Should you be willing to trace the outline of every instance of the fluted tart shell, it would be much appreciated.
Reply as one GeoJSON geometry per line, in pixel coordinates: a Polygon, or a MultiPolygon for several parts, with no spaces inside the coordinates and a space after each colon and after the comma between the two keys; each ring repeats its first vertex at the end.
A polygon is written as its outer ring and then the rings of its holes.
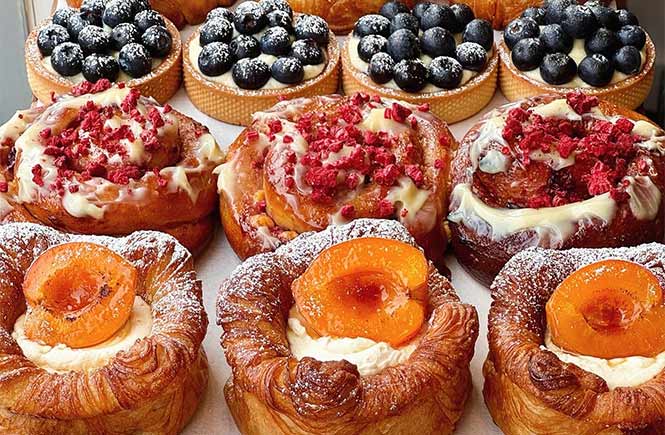
{"type": "Polygon", "coordinates": [[[172,237],[157,232],[139,232],[125,238],[118,238],[68,235],[46,227],[30,224],[9,224],[0,226],[0,243],[3,247],[0,264],[4,279],[0,285],[0,297],[2,312],[0,319],[0,433],[40,435],[62,434],[81,435],[95,433],[131,434],[142,433],[177,434],[189,422],[205,390],[208,378],[207,360],[201,345],[208,324],[202,301],[201,282],[196,279],[191,254],[172,237]],[[135,343],[128,350],[118,353],[105,365],[89,371],[52,372],[38,367],[25,357],[12,335],[15,321],[25,312],[26,306],[22,290],[23,276],[36,257],[50,247],[71,241],[83,241],[101,244],[118,253],[137,268],[139,285],[136,294],[151,306],[153,321],[151,334],[135,343]]]}

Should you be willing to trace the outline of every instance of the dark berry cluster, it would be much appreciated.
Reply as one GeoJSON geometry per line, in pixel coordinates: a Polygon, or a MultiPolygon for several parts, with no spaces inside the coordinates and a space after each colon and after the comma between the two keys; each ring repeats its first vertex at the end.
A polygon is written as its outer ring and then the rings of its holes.
{"type": "Polygon", "coordinates": [[[63,76],[72,76],[82,73],[87,81],[96,82],[101,79],[116,81],[121,70],[133,78],[140,78],[152,72],[152,58],[164,58],[170,53],[173,41],[162,16],[151,8],[148,0],[84,0],[79,10],[68,8],[57,9],[50,22],[38,32],[38,48],[43,56],[51,56],[51,65],[56,72],[63,76]],[[114,51],[118,52],[117,56],[112,55],[114,51]]]}
{"type": "Polygon", "coordinates": [[[513,64],[522,71],[529,71],[538,68],[544,81],[553,85],[560,85],[570,82],[577,74],[586,83],[592,86],[601,87],[611,82],[615,70],[630,75],[640,71],[642,60],[640,52],[643,48],[647,39],[645,31],[641,28],[635,15],[625,9],[617,10],[605,6],[598,1],[590,1],[581,6],[574,0],[548,0],[543,8],[529,8],[523,12],[522,16],[512,21],[504,31],[504,40],[511,53],[513,64]],[[576,39],[584,40],[585,57],[577,64],[570,54],[576,39]]]}
{"type": "Polygon", "coordinates": [[[308,65],[318,65],[325,61],[324,51],[329,39],[329,29],[327,24],[322,18],[312,15],[303,15],[294,20],[293,11],[286,0],[262,0],[258,2],[250,1],[241,3],[234,12],[224,8],[218,8],[211,11],[200,30],[199,42],[202,47],[198,60],[198,66],[202,73],[211,77],[219,76],[231,70],[233,80],[239,88],[254,90],[262,88],[272,77],[282,83],[293,85],[302,82],[304,78],[304,67],[308,65]],[[276,61],[270,65],[258,57],[262,54],[278,57],[276,61]]]}
{"type": "Polygon", "coordinates": [[[411,11],[406,5],[395,0],[384,4],[378,14],[365,15],[357,21],[354,30],[354,36],[360,39],[358,45],[358,57],[369,64],[367,72],[373,81],[379,84],[384,84],[392,80],[403,90],[409,92],[418,92],[429,83],[444,89],[453,89],[460,85],[464,69],[480,72],[484,69],[488,60],[488,53],[493,47],[493,29],[488,21],[475,18],[473,11],[465,4],[456,4],[449,6],[426,2],[418,3],[411,11]],[[422,54],[433,59],[427,66],[421,59],[422,54]],[[456,45],[455,34],[461,34],[462,42],[456,45]]]}

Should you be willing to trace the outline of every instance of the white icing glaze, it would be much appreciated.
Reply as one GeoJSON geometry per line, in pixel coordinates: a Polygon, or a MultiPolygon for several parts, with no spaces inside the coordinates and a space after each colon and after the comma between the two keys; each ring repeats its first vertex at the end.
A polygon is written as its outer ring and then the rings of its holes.
{"type": "Polygon", "coordinates": [[[386,131],[397,135],[409,129],[409,127],[404,123],[397,122],[391,118],[386,118],[385,114],[386,108],[382,107],[380,108],[375,108],[370,110],[369,113],[361,123],[357,125],[358,128],[374,132],[386,131]]]}
{"type": "Polygon", "coordinates": [[[411,222],[415,221],[417,215],[421,210],[427,201],[430,195],[430,190],[419,189],[409,177],[400,177],[397,185],[390,188],[386,197],[390,201],[396,205],[398,213],[401,222],[411,222]],[[402,217],[402,210],[407,214],[402,217]]]}
{"type": "Polygon", "coordinates": [[[575,155],[573,154],[569,155],[567,158],[563,158],[558,151],[554,151],[545,153],[541,150],[533,150],[529,155],[531,159],[535,161],[539,161],[543,162],[551,168],[556,171],[575,165],[575,155]]]}
{"type": "Polygon", "coordinates": [[[660,208],[661,200],[661,193],[658,188],[648,176],[639,176],[635,177],[627,177],[630,183],[626,190],[629,195],[629,205],[632,212],[635,217],[640,220],[651,220],[656,217],[660,208]]]}
{"type": "Polygon", "coordinates": [[[544,118],[558,118],[572,120],[580,120],[583,118],[578,114],[577,114],[569,104],[566,99],[556,99],[547,104],[535,106],[529,110],[533,113],[541,116],[544,118]]]}

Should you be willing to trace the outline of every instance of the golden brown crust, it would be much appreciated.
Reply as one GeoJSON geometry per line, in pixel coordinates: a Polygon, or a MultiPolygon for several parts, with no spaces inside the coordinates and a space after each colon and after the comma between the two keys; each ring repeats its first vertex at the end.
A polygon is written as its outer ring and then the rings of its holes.
{"type": "Polygon", "coordinates": [[[226,398],[237,425],[245,434],[375,434],[391,432],[404,434],[433,433],[451,433],[460,416],[471,388],[469,365],[478,331],[477,314],[473,307],[460,303],[449,281],[431,268],[428,282],[430,299],[428,310],[429,320],[416,350],[404,364],[388,368],[374,375],[361,377],[355,366],[345,361],[320,362],[310,358],[297,359],[291,354],[286,336],[286,322],[293,300],[290,289],[291,281],[300,276],[321,251],[336,243],[359,237],[382,237],[415,243],[402,226],[393,221],[362,219],[344,226],[331,227],[319,233],[306,233],[273,253],[257,255],[246,261],[222,286],[217,305],[217,318],[224,331],[222,342],[233,376],[225,388],[226,398]]]}
{"type": "Polygon", "coordinates": [[[358,70],[352,65],[349,53],[348,44],[349,37],[342,47],[342,76],[344,92],[348,95],[358,92],[364,92],[370,94],[377,94],[383,97],[406,101],[416,105],[428,103],[432,112],[448,123],[454,123],[468,118],[479,112],[490,102],[496,91],[498,71],[498,56],[495,48],[484,71],[459,88],[453,90],[418,94],[390,88],[374,83],[367,74],[358,70]]]}
{"type": "MultiPolygon", "coordinates": [[[[182,80],[182,46],[180,34],[174,24],[165,18],[167,28],[172,37],[173,45],[170,53],[156,69],[144,77],[126,82],[127,86],[139,89],[144,96],[154,97],[160,104],[164,104],[179,90],[182,80]]],[[[28,36],[25,45],[25,56],[28,80],[34,96],[38,98],[43,104],[49,104],[53,101],[53,97],[69,93],[74,85],[71,81],[47,69],[42,62],[43,58],[37,45],[37,38],[39,31],[51,19],[47,19],[37,26],[33,30],[28,36]]]]}
{"type": "Polygon", "coordinates": [[[661,260],[665,253],[661,244],[649,244],[634,248],[602,249],[576,249],[565,251],[530,249],[514,256],[497,277],[491,288],[493,301],[489,315],[489,354],[484,368],[485,380],[484,398],[495,421],[506,434],[635,434],[662,434],[665,420],[663,405],[664,371],[638,387],[626,387],[610,390],[603,379],[574,365],[563,363],[551,352],[542,348],[545,331],[545,305],[556,288],[571,273],[588,264],[609,258],[617,258],[635,262],[649,268],[658,279],[661,285],[665,285],[665,272],[661,260]]]}
{"type": "Polygon", "coordinates": [[[5,277],[0,284],[0,299],[3,310],[0,326],[0,353],[3,362],[0,366],[0,434],[70,434],[109,433],[130,434],[140,432],[177,434],[188,422],[197,406],[207,382],[207,363],[201,345],[207,326],[207,318],[202,304],[201,283],[196,278],[191,255],[171,237],[156,232],[139,232],[123,239],[67,235],[42,226],[29,224],[13,224],[0,227],[0,269],[5,277]],[[23,276],[33,260],[49,247],[75,240],[86,240],[106,246],[120,254],[137,268],[140,283],[136,293],[152,307],[153,327],[150,335],[138,341],[128,350],[117,354],[107,365],[91,371],[75,371],[64,373],[49,372],[37,367],[25,357],[11,335],[16,319],[25,311],[25,302],[21,288],[23,276]]]}
{"type": "Polygon", "coordinates": [[[236,125],[250,125],[253,114],[267,109],[283,99],[333,94],[337,91],[339,84],[339,63],[340,57],[339,46],[334,34],[330,34],[327,50],[327,56],[328,62],[323,72],[319,75],[298,85],[281,89],[244,90],[239,88],[233,88],[207,79],[191,61],[189,54],[189,49],[191,42],[200,37],[198,28],[186,42],[184,50],[184,76],[185,88],[191,101],[199,110],[216,119],[236,125]]]}
{"type": "Polygon", "coordinates": [[[650,92],[654,80],[656,55],[655,46],[647,34],[646,51],[646,58],[642,70],[637,74],[616,83],[600,88],[569,88],[552,86],[528,77],[516,68],[512,62],[510,51],[503,40],[499,45],[500,66],[499,71],[499,82],[502,93],[510,101],[516,101],[533,96],[545,94],[554,94],[563,95],[574,90],[583,92],[588,95],[593,95],[620,106],[632,109],[639,107],[646,99],[650,92]]]}
{"type": "MultiPolygon", "coordinates": [[[[497,240],[493,239],[491,234],[482,234],[464,225],[450,222],[451,242],[458,261],[476,278],[488,286],[507,261],[518,252],[533,245],[533,230],[521,231],[497,240]]],[[[609,225],[590,223],[584,227],[585,231],[577,231],[560,245],[560,249],[579,247],[608,247],[629,246],[662,240],[665,215],[665,202],[661,201],[658,213],[655,219],[647,221],[637,219],[630,210],[629,204],[625,203],[619,205],[615,217],[609,225]]],[[[517,104],[508,104],[488,114],[469,130],[461,142],[452,164],[452,190],[459,184],[469,183],[475,186],[475,179],[468,169],[472,167],[470,156],[471,146],[485,122],[497,114],[513,108],[517,104]]],[[[601,100],[598,108],[608,116],[618,115],[634,120],[641,120],[652,122],[648,118],[629,110],[601,100]]],[[[655,151],[652,155],[655,175],[651,177],[661,192],[665,191],[665,160],[655,151]]],[[[541,104],[545,104],[560,97],[556,95],[545,95],[525,100],[518,104],[524,109],[541,104]]],[[[456,209],[457,204],[451,204],[451,213],[456,209]]],[[[491,190],[488,197],[482,199],[491,199],[491,190]]]]}

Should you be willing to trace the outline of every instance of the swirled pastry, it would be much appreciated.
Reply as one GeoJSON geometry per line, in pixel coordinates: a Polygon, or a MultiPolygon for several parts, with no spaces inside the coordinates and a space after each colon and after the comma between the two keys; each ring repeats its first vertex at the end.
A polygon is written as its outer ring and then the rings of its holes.
{"type": "Polygon", "coordinates": [[[267,111],[255,114],[253,122],[231,146],[226,163],[218,167],[222,222],[231,245],[241,258],[274,249],[302,232],[325,229],[328,225],[343,223],[360,217],[391,218],[400,219],[423,247],[430,258],[440,260],[447,241],[442,224],[447,208],[447,181],[451,151],[457,146],[455,140],[443,122],[427,111],[427,106],[417,106],[357,93],[351,97],[329,96],[283,101],[267,111]]]}
{"type": "Polygon", "coordinates": [[[603,247],[628,246],[663,239],[663,209],[662,192],[665,187],[664,132],[639,114],[579,93],[572,93],[563,98],[556,96],[537,97],[502,107],[490,113],[467,133],[453,163],[450,223],[453,247],[460,262],[482,281],[489,283],[511,256],[529,246],[563,249],[574,247],[603,247]]]}
{"type": "Polygon", "coordinates": [[[403,434],[452,433],[471,388],[469,365],[478,331],[477,314],[473,307],[460,303],[450,284],[425,258],[406,229],[395,221],[361,219],[345,225],[330,227],[321,232],[304,234],[273,252],[254,256],[241,265],[222,286],[218,301],[218,322],[224,330],[222,345],[233,374],[225,389],[227,403],[241,432],[246,434],[374,434],[390,432],[403,434]]]}
{"type": "Polygon", "coordinates": [[[139,90],[122,87],[110,87],[108,81],[101,81],[94,85],[87,82],[74,89],[74,94],[62,97],[49,106],[36,106],[26,111],[20,111],[0,129],[1,156],[0,211],[2,222],[25,221],[40,222],[70,232],[91,234],[124,235],[140,229],[153,229],[171,233],[194,252],[200,250],[210,237],[217,200],[213,170],[223,159],[222,152],[206,128],[167,105],[161,107],[153,100],[140,96],[139,90]]]}

